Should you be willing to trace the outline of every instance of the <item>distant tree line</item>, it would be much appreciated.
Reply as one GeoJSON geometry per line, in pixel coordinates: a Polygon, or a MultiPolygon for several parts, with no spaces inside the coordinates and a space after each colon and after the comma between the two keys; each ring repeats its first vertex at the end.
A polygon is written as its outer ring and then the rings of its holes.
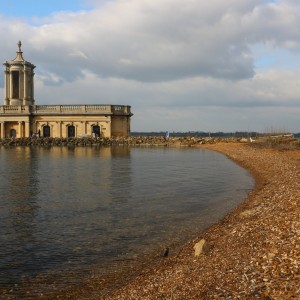
{"type": "MultiPolygon", "coordinates": [[[[190,131],[188,132],[169,132],[169,137],[200,137],[198,138],[207,137],[224,137],[222,138],[231,137],[235,137],[239,138],[246,137],[255,137],[261,134],[254,132],[210,132],[194,131],[190,131]]],[[[162,132],[131,132],[131,136],[165,136],[167,132],[160,131],[162,132]]]]}
{"type": "MultiPolygon", "coordinates": [[[[198,137],[200,138],[209,137],[230,138],[228,137],[243,138],[256,137],[268,135],[268,133],[248,132],[243,131],[229,132],[213,132],[193,131],[189,131],[187,132],[169,132],[169,137],[198,137]]],[[[131,132],[131,136],[166,136],[166,131],[161,131],[159,132],[131,132]]],[[[296,138],[300,138],[300,133],[295,133],[294,136],[296,138]]]]}

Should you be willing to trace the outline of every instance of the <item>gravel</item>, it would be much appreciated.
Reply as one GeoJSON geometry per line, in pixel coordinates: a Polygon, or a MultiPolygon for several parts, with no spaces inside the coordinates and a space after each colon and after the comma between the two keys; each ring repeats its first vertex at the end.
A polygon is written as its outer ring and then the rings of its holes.
{"type": "Polygon", "coordinates": [[[164,258],[153,265],[146,268],[135,278],[109,296],[105,296],[99,299],[111,300],[122,299],[166,299],[170,300],[191,299],[300,299],[300,150],[289,150],[283,151],[258,147],[252,144],[234,143],[218,143],[209,145],[200,146],[223,153],[236,162],[250,171],[256,179],[255,189],[250,193],[243,203],[221,221],[202,233],[194,240],[182,248],[178,255],[164,258]],[[207,248],[198,256],[194,255],[194,245],[204,238],[207,248]]]}

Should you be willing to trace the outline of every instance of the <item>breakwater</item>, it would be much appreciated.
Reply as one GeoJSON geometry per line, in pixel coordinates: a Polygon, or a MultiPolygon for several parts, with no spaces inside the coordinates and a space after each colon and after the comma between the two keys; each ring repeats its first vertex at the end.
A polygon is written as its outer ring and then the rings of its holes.
{"type": "Polygon", "coordinates": [[[56,146],[78,146],[82,147],[89,146],[162,146],[166,147],[171,146],[186,146],[190,147],[203,144],[213,144],[221,142],[247,142],[247,139],[239,138],[206,138],[184,137],[172,137],[168,138],[156,136],[140,136],[136,137],[104,138],[100,137],[94,138],[90,137],[76,138],[45,138],[41,137],[39,138],[35,137],[29,138],[9,138],[0,140],[0,146],[39,146],[43,147],[56,146]]]}

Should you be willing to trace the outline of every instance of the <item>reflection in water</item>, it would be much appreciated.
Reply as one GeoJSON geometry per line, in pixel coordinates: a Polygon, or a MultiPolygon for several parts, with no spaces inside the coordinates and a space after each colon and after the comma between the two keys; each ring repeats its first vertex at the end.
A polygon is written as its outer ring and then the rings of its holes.
{"type": "Polygon", "coordinates": [[[37,172],[38,169],[35,149],[28,148],[24,149],[18,148],[13,151],[13,155],[7,152],[1,152],[1,203],[0,216],[1,220],[0,233],[1,276],[0,279],[0,284],[17,283],[20,279],[31,267],[31,263],[22,255],[26,252],[31,253],[35,246],[33,241],[36,230],[36,217],[38,214],[39,206],[37,202],[37,198],[39,187],[37,172]]]}
{"type": "Polygon", "coordinates": [[[17,299],[29,297],[24,291],[30,289],[30,295],[34,298],[41,292],[48,295],[68,289],[89,278],[108,277],[118,269],[128,267],[135,261],[151,257],[167,244],[172,250],[215,221],[237,204],[246,194],[245,189],[251,188],[253,183],[248,173],[221,155],[211,152],[192,149],[145,149],[120,147],[102,148],[93,147],[73,148],[62,147],[44,148],[26,148],[0,149],[0,194],[0,296],[10,294],[17,299]]]}

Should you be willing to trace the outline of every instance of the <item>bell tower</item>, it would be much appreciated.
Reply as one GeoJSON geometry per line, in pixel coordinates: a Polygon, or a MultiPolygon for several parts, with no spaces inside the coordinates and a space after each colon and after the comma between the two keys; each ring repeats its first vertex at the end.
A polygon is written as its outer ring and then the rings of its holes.
{"type": "Polygon", "coordinates": [[[34,105],[34,70],[35,66],[29,62],[24,60],[21,48],[22,44],[20,40],[18,43],[18,48],[17,55],[15,59],[4,63],[5,68],[4,73],[5,73],[4,98],[4,105],[34,105]]]}

